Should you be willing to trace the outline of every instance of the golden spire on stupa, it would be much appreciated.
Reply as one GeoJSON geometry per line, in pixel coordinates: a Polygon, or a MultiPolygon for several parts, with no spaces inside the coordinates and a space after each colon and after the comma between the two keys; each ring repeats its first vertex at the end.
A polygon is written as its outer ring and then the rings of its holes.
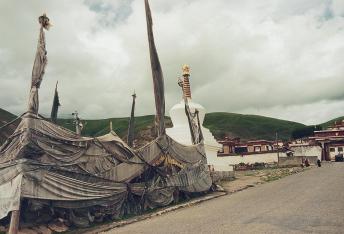
{"type": "Polygon", "coordinates": [[[183,92],[185,97],[191,99],[191,91],[189,79],[190,73],[190,67],[186,64],[182,66],[183,80],[183,92]]]}
{"type": "Polygon", "coordinates": [[[184,64],[182,67],[183,75],[183,76],[186,75],[190,75],[190,69],[189,65],[184,64]]]}

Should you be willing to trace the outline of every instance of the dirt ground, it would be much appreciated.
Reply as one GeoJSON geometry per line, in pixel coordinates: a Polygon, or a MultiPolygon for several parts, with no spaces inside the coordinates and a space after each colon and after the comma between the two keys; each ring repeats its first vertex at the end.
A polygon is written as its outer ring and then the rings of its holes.
{"type": "Polygon", "coordinates": [[[110,230],[105,233],[145,233],[149,234],[156,233],[233,233],[328,233],[343,233],[344,227],[343,221],[344,199],[344,185],[342,187],[344,163],[326,163],[320,168],[302,169],[296,168],[244,172],[237,174],[237,181],[222,183],[226,188],[234,190],[249,185],[256,186],[240,192],[231,193],[187,208],[177,210],[165,214],[110,230]],[[259,185],[255,183],[264,183],[259,185]]]}
{"type": "Polygon", "coordinates": [[[235,172],[235,181],[223,181],[219,184],[229,193],[240,191],[249,187],[253,187],[259,184],[261,184],[276,180],[292,174],[298,173],[308,169],[309,168],[294,167],[290,168],[286,168],[264,169],[260,170],[238,171],[235,172]]]}

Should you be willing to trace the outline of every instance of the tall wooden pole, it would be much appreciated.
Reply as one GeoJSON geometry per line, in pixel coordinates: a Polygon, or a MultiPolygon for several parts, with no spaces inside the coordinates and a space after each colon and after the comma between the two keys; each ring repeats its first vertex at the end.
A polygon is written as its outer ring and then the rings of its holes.
{"type": "Polygon", "coordinates": [[[165,122],[164,118],[165,114],[165,107],[164,84],[164,80],[161,66],[156,48],[154,40],[153,31],[152,27],[153,25],[151,13],[148,0],[145,0],[146,19],[147,25],[147,30],[149,47],[151,66],[153,81],[156,109],[156,115],[155,122],[158,136],[164,135],[166,131],[165,130],[165,122]]]}
{"type": "Polygon", "coordinates": [[[280,162],[279,157],[279,151],[278,138],[278,134],[276,131],[276,141],[277,153],[277,157],[278,161],[277,164],[279,167],[279,160],[280,162]]]}
{"type": "Polygon", "coordinates": [[[19,226],[20,210],[15,210],[11,212],[11,220],[9,230],[9,232],[7,233],[12,234],[17,234],[18,232],[19,226]]]}
{"type": "Polygon", "coordinates": [[[133,147],[134,137],[135,119],[135,104],[136,94],[134,91],[134,94],[132,96],[132,103],[131,114],[129,122],[127,138],[127,142],[130,147],[133,147]]]}

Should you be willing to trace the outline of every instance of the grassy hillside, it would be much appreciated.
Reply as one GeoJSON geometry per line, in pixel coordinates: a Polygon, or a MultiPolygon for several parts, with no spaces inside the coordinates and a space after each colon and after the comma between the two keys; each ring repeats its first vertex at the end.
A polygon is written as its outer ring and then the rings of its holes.
{"type": "Polygon", "coordinates": [[[0,108],[0,121],[9,121],[15,118],[16,116],[9,112],[5,110],[0,108]]]}
{"type": "MultiPolygon", "coordinates": [[[[16,121],[16,122],[1,130],[0,131],[0,145],[13,133],[15,129],[17,124],[18,124],[18,121],[16,121]]],[[[12,120],[16,118],[16,116],[0,108],[0,127],[4,125],[12,120]]]]}
{"type": "MultiPolygon", "coordinates": [[[[204,123],[205,127],[209,128],[216,138],[221,140],[224,136],[235,137],[239,137],[243,140],[260,139],[275,140],[275,134],[277,131],[280,139],[291,139],[291,133],[296,129],[305,127],[305,125],[299,123],[277,119],[255,115],[246,115],[231,113],[222,113],[210,113],[206,115],[204,123]]],[[[83,135],[90,136],[97,136],[105,134],[109,132],[109,122],[112,121],[114,130],[116,131],[118,135],[124,139],[126,138],[129,118],[109,118],[111,119],[91,120],[83,120],[85,126],[83,131],[83,135]]],[[[140,139],[139,146],[153,139],[154,124],[154,116],[150,115],[144,116],[136,117],[135,122],[135,130],[136,136],[140,139]]],[[[15,118],[15,115],[1,109],[0,110],[0,126],[9,121],[15,118]]],[[[58,124],[74,131],[73,119],[59,119],[58,124]]],[[[16,125],[12,125],[7,131],[0,131],[0,144],[12,133],[16,125]]],[[[171,120],[166,116],[166,124],[168,128],[172,126],[171,120]]],[[[327,125],[332,123],[336,120],[332,120],[322,125],[327,125]]]]}
{"type": "MultiPolygon", "coordinates": [[[[126,136],[129,122],[129,117],[123,118],[114,118],[95,120],[82,120],[84,127],[83,134],[89,136],[97,136],[105,134],[109,132],[109,126],[111,121],[113,126],[113,130],[120,136],[122,137],[126,136]]],[[[137,133],[150,127],[153,127],[154,115],[149,115],[145,116],[140,116],[135,118],[135,132],[137,133]]],[[[73,119],[59,119],[58,124],[74,131],[73,119]]],[[[168,126],[170,126],[170,122],[169,118],[166,118],[166,122],[168,126]]]]}
{"type": "MultiPolygon", "coordinates": [[[[110,120],[113,126],[113,130],[124,140],[126,140],[129,121],[129,116],[124,118],[115,118],[96,120],[82,120],[83,124],[84,124],[83,135],[88,136],[98,136],[103,135],[109,133],[110,127],[110,120]]],[[[154,139],[154,115],[148,115],[146,116],[139,116],[135,118],[135,139],[136,137],[135,146],[142,146],[150,141],[154,139]]],[[[67,128],[73,131],[75,130],[72,119],[59,119],[58,124],[67,128]]],[[[165,121],[167,128],[172,126],[170,119],[166,116],[165,121]]]]}
{"type": "Polygon", "coordinates": [[[343,120],[344,120],[344,116],[340,117],[339,117],[326,122],[319,125],[324,129],[325,129],[330,126],[334,125],[334,124],[336,121],[339,122],[343,120]]]}
{"type": "MultiPolygon", "coordinates": [[[[220,139],[227,135],[231,137],[239,137],[244,140],[255,139],[263,139],[274,140],[277,131],[280,139],[290,139],[292,131],[299,128],[305,127],[305,125],[299,123],[260,116],[254,115],[245,115],[230,113],[210,113],[205,116],[204,126],[210,129],[216,138],[220,139]]],[[[110,118],[112,119],[94,120],[85,120],[86,124],[84,130],[84,134],[91,136],[103,135],[109,131],[109,122],[112,121],[114,130],[118,133],[118,135],[124,138],[126,137],[129,118],[110,118]]],[[[137,135],[142,131],[146,131],[145,136],[149,135],[147,131],[149,130],[153,131],[153,124],[154,118],[153,114],[148,116],[140,116],[135,119],[135,131],[137,135]]],[[[60,124],[69,128],[73,128],[72,120],[60,120],[60,124]]],[[[166,117],[167,128],[172,126],[170,119],[166,117]]]]}
{"type": "Polygon", "coordinates": [[[306,126],[299,123],[266,117],[255,115],[246,115],[231,113],[220,113],[210,113],[205,116],[204,126],[210,129],[216,138],[223,138],[226,134],[230,137],[239,137],[244,140],[255,139],[261,139],[274,140],[277,131],[279,139],[286,140],[290,138],[293,130],[306,126]]]}

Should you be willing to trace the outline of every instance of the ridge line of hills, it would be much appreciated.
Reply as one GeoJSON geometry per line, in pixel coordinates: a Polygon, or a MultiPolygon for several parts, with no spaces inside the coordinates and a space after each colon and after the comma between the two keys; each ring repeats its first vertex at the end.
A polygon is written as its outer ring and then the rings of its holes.
{"type": "MultiPolygon", "coordinates": [[[[314,130],[314,126],[308,126],[300,123],[268,117],[257,115],[250,115],[222,112],[215,112],[206,114],[203,125],[209,129],[218,140],[227,136],[231,138],[238,137],[245,141],[246,140],[256,140],[260,139],[275,140],[275,134],[278,133],[278,138],[284,140],[288,140],[294,137],[295,132],[311,132],[314,130]]],[[[112,121],[113,125],[113,129],[118,135],[124,139],[126,138],[129,117],[124,117],[120,118],[112,118],[93,120],[83,120],[84,126],[83,135],[90,136],[97,136],[105,134],[109,132],[109,122],[112,121]]],[[[138,140],[138,145],[144,144],[153,139],[152,134],[154,130],[153,121],[154,123],[154,115],[147,115],[145,116],[137,116],[135,119],[135,134],[138,140]]],[[[16,116],[5,110],[0,108],[0,127],[6,123],[16,118],[16,116]]],[[[18,123],[15,122],[5,129],[0,131],[0,144],[4,142],[8,136],[10,136],[18,123]]],[[[58,124],[69,129],[74,130],[73,119],[59,119],[58,124]]],[[[343,119],[343,117],[339,117],[327,122],[317,125],[318,129],[327,127],[337,121],[343,119]]],[[[172,123],[169,117],[166,117],[166,127],[172,127],[172,123]]]]}

